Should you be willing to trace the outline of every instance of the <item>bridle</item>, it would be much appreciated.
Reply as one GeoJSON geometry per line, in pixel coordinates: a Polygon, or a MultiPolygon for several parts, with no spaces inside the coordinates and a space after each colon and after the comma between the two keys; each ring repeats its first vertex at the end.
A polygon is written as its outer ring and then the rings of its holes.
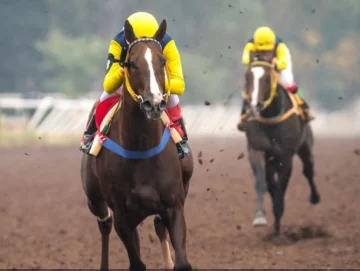
{"type": "MultiPolygon", "coordinates": [[[[142,42],[153,42],[160,46],[161,50],[163,49],[160,42],[152,38],[139,38],[129,44],[128,50],[125,61],[124,66],[124,73],[126,89],[135,102],[141,104],[144,102],[144,98],[140,95],[136,94],[130,83],[129,74],[129,70],[128,70],[130,66],[129,61],[129,57],[132,49],[134,45],[135,45],[142,42]]],[[[165,65],[165,78],[167,81],[167,89],[164,90],[166,91],[163,95],[166,104],[170,95],[170,74],[167,65],[165,65]]]]}
{"type": "MultiPolygon", "coordinates": [[[[279,76],[278,72],[277,72],[272,68],[272,64],[268,62],[264,61],[254,61],[249,64],[249,68],[256,66],[263,66],[270,67],[272,71],[271,74],[271,87],[270,94],[269,98],[265,101],[263,103],[261,111],[267,108],[270,105],[277,94],[277,87],[279,76]]],[[[250,97],[246,91],[242,91],[241,94],[243,98],[245,101],[249,101],[250,99],[250,97]]]]}

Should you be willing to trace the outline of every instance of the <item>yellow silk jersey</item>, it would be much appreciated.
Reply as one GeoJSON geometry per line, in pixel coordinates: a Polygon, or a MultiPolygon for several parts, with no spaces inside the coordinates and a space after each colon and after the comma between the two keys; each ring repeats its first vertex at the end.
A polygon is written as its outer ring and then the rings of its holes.
{"type": "MultiPolygon", "coordinates": [[[[124,80],[124,76],[122,71],[127,53],[128,47],[125,37],[124,30],[117,34],[113,40],[111,40],[110,45],[108,51],[108,57],[106,70],[106,74],[103,82],[103,86],[104,90],[109,94],[113,93],[123,84],[124,80]]],[[[170,82],[171,89],[170,90],[171,94],[182,95],[185,89],[185,84],[184,80],[183,75],[182,65],[179,52],[176,46],[175,42],[167,32],[161,44],[169,72],[170,82]]]]}
{"type": "MultiPolygon", "coordinates": [[[[287,68],[288,66],[288,48],[284,42],[283,41],[283,40],[277,37],[274,49],[274,54],[277,59],[276,64],[276,68],[279,70],[283,70],[287,68]]],[[[256,48],[254,43],[254,39],[250,39],[245,46],[243,52],[242,59],[242,63],[247,66],[250,62],[250,53],[256,51],[256,48]]]]}

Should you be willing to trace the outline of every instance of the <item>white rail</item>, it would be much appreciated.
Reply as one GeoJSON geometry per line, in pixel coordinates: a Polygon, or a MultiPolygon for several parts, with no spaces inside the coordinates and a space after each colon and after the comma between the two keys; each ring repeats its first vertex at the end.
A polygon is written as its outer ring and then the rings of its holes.
{"type": "MultiPolygon", "coordinates": [[[[65,134],[81,134],[85,126],[89,112],[93,104],[94,100],[75,100],[47,97],[43,99],[23,99],[16,96],[11,98],[0,98],[0,109],[35,109],[35,113],[30,117],[25,128],[35,130],[40,134],[62,133],[65,134]]],[[[240,111],[240,105],[226,107],[220,104],[207,106],[202,105],[190,106],[183,106],[183,113],[187,124],[187,128],[191,136],[208,136],[225,137],[240,136],[240,134],[236,129],[236,125],[239,119],[240,111]]],[[[337,112],[319,112],[315,110],[316,114],[316,120],[311,123],[315,133],[319,135],[336,136],[349,136],[360,135],[360,99],[345,111],[337,112]]]]}

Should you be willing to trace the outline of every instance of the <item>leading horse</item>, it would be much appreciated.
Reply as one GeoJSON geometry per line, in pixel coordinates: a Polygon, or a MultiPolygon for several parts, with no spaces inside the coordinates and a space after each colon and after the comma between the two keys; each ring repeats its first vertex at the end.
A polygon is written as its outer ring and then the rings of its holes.
{"type": "Polygon", "coordinates": [[[155,215],[154,223],[157,234],[160,240],[167,269],[168,268],[187,270],[193,269],[187,258],[186,247],[186,225],[184,213],[185,198],[188,192],[189,182],[193,172],[193,158],[191,154],[183,159],[179,159],[175,143],[170,138],[168,129],[161,120],[170,92],[165,90],[166,70],[166,61],[160,44],[166,33],[167,23],[163,20],[153,38],[136,38],[132,26],[126,20],[124,30],[126,39],[129,43],[127,59],[125,65],[125,82],[120,108],[114,116],[107,137],[126,153],[136,153],[134,157],[121,156],[107,149],[102,149],[98,156],[83,155],[81,165],[81,176],[83,188],[88,200],[88,206],[92,214],[98,218],[98,225],[101,235],[101,270],[108,270],[109,235],[113,224],[116,232],[127,250],[130,270],[146,270],[146,266],[141,259],[140,250],[140,245],[137,227],[145,218],[151,215],[155,215]],[[175,264],[172,263],[167,237],[168,231],[175,254],[175,264]],[[154,155],[153,149],[159,150],[154,155]]]}
{"type": "Polygon", "coordinates": [[[257,197],[257,207],[256,216],[253,222],[254,226],[266,224],[264,206],[264,196],[267,190],[271,196],[275,219],[274,224],[274,235],[278,236],[280,232],[280,221],[284,211],[285,201],[284,203],[285,194],[293,168],[292,161],[295,154],[299,156],[303,164],[303,174],[307,179],[311,190],[310,201],[314,205],[321,201],[314,180],[314,164],[313,147],[314,141],[311,126],[303,121],[296,97],[288,93],[282,85],[278,83],[279,74],[272,67],[271,62],[272,58],[255,54],[245,74],[245,90],[243,94],[247,121],[245,127],[248,146],[249,159],[255,178],[257,197]]]}

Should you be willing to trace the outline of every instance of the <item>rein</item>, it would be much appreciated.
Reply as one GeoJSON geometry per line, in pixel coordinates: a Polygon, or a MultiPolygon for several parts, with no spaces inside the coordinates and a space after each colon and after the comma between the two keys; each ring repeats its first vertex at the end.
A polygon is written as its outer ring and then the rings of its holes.
{"type": "MultiPolygon", "coordinates": [[[[161,43],[154,39],[150,38],[141,38],[132,42],[129,46],[127,54],[124,65],[124,73],[126,89],[135,102],[139,103],[141,104],[144,100],[142,96],[136,94],[131,85],[130,80],[129,70],[128,70],[130,66],[128,61],[129,61],[130,52],[133,46],[141,42],[153,42],[160,46],[161,50],[162,48],[161,43]]],[[[167,84],[166,84],[165,85],[166,90],[165,88],[166,93],[162,95],[167,103],[170,95],[170,74],[168,66],[166,65],[164,69],[165,71],[165,77],[167,84]]]]}

